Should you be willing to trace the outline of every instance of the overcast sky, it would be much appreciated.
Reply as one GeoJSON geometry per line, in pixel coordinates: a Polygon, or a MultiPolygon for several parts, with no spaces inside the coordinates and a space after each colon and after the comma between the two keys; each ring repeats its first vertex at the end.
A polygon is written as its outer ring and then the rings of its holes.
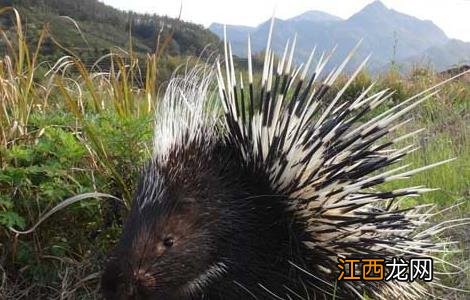
{"type": "MultiPolygon", "coordinates": [[[[207,26],[214,22],[229,24],[254,26],[264,21],[272,16],[274,9],[277,17],[284,19],[292,17],[308,10],[320,10],[346,19],[374,0],[132,0],[100,0],[117,8],[139,12],[146,12],[175,17],[179,15],[180,6],[181,2],[183,6],[182,19],[207,26]]],[[[446,32],[447,36],[470,42],[470,0],[381,0],[387,7],[423,19],[431,20],[446,32]]]]}

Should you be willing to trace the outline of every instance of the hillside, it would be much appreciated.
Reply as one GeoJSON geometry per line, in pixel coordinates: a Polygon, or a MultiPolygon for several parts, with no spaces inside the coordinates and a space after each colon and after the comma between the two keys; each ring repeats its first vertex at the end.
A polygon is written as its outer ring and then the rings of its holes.
{"type": "MultiPolygon", "coordinates": [[[[421,20],[388,8],[380,1],[374,1],[346,20],[327,14],[313,11],[285,20],[277,19],[275,23],[275,30],[273,40],[274,48],[278,51],[282,51],[285,42],[297,32],[297,62],[304,61],[308,56],[312,47],[316,45],[321,51],[327,51],[338,45],[338,54],[332,59],[332,65],[339,63],[344,56],[359,40],[364,39],[356,59],[360,60],[372,52],[372,57],[369,66],[374,70],[381,70],[392,61],[403,64],[426,61],[439,70],[444,69],[463,62],[468,62],[470,58],[470,44],[457,41],[450,40],[442,30],[430,21],[421,20]]],[[[246,57],[246,38],[250,33],[254,51],[260,51],[265,45],[267,32],[269,28],[269,20],[256,27],[237,26],[233,25],[227,27],[228,34],[233,46],[235,54],[246,57]]],[[[222,25],[215,23],[208,28],[221,38],[222,25]]]]}
{"type": "MultiPolygon", "coordinates": [[[[162,40],[173,31],[172,39],[168,46],[168,53],[173,56],[184,56],[188,55],[199,56],[208,44],[217,44],[219,40],[214,34],[199,25],[167,17],[129,12],[125,12],[106,5],[96,0],[0,0],[0,7],[11,6],[16,8],[27,25],[27,34],[32,41],[38,38],[38,32],[44,24],[48,22],[51,35],[65,47],[74,51],[82,57],[86,58],[95,59],[108,52],[110,48],[118,47],[129,50],[129,28],[132,28],[133,46],[135,51],[142,54],[155,51],[157,41],[156,36],[161,32],[162,40]],[[76,26],[74,20],[78,25],[80,32],[76,26]]],[[[52,56],[58,56],[58,49],[48,40],[43,50],[44,54],[52,56]]],[[[2,15],[2,27],[8,28],[13,25],[8,16],[2,15]]]]}

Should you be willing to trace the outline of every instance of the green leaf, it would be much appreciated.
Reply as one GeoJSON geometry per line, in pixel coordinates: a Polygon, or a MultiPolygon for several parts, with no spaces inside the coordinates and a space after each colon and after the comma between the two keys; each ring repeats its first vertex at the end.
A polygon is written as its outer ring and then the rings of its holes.
{"type": "Polygon", "coordinates": [[[16,227],[22,229],[26,228],[25,227],[25,220],[15,212],[9,211],[5,211],[7,212],[0,212],[0,224],[5,226],[8,227],[16,227]]]}

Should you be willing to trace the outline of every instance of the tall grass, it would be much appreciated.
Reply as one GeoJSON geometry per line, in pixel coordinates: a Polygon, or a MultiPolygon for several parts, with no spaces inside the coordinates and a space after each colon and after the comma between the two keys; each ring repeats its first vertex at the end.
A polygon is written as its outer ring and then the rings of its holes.
{"type": "Polygon", "coordinates": [[[64,294],[87,295],[93,298],[96,291],[88,286],[90,280],[96,288],[96,276],[86,277],[100,269],[97,260],[112,245],[127,210],[116,202],[83,202],[63,211],[44,223],[40,229],[27,236],[17,236],[9,228],[21,229],[33,225],[42,214],[65,198],[85,192],[104,191],[123,199],[125,206],[129,206],[140,166],[148,156],[148,143],[151,139],[153,111],[158,90],[158,69],[159,61],[170,38],[163,37],[159,48],[142,59],[130,50],[114,49],[90,68],[75,54],[62,46],[49,32],[47,24],[42,28],[37,45],[32,45],[26,40],[23,26],[18,11],[6,7],[0,13],[13,15],[16,31],[0,31],[5,50],[0,59],[0,243],[3,278],[0,295],[11,298],[49,297],[64,294]],[[58,48],[63,50],[64,56],[54,62],[40,61],[42,43],[47,38],[52,40],[58,48]],[[99,65],[104,62],[111,67],[107,70],[101,70],[99,65]]]}
{"type": "Polygon", "coordinates": [[[28,128],[27,126],[32,110],[42,106],[47,102],[47,92],[45,97],[39,97],[47,88],[34,81],[34,76],[38,66],[37,58],[39,49],[44,38],[45,30],[42,33],[35,51],[31,53],[24,35],[20,16],[16,10],[7,7],[0,10],[0,14],[12,12],[16,23],[16,39],[12,39],[6,32],[0,31],[7,54],[1,59],[0,70],[0,98],[1,96],[0,141],[4,145],[14,142],[18,138],[28,134],[28,128]]]}

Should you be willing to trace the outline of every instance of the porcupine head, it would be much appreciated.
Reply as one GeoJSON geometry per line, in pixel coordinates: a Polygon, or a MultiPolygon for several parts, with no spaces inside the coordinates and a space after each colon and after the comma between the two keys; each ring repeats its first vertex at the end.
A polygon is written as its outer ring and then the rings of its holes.
{"type": "Polygon", "coordinates": [[[155,157],[143,170],[132,208],[119,244],[110,256],[102,280],[104,296],[108,299],[175,299],[226,298],[230,295],[241,297],[243,288],[250,290],[250,285],[257,283],[264,277],[271,277],[269,286],[274,283],[274,272],[284,272],[280,261],[289,257],[289,226],[281,200],[272,201],[272,192],[263,176],[251,172],[244,165],[234,146],[216,129],[219,127],[215,107],[208,107],[206,98],[210,96],[209,86],[212,75],[203,70],[194,70],[182,78],[173,79],[157,115],[155,139],[155,157]]]}
{"type": "MultiPolygon", "coordinates": [[[[398,147],[394,143],[413,135],[392,139],[382,138],[401,125],[400,118],[432,94],[432,90],[411,98],[363,122],[357,121],[392,96],[389,90],[371,93],[372,86],[366,88],[356,99],[341,99],[352,78],[327,101],[323,100],[329,89],[353,55],[355,48],[340,66],[319,79],[332,54],[321,54],[316,66],[311,67],[315,50],[305,64],[294,68],[293,59],[295,40],[276,61],[268,45],[260,85],[256,88],[253,79],[250,46],[248,46],[248,70],[246,78],[236,76],[230,47],[226,41],[224,65],[200,66],[173,78],[157,108],[153,156],[143,170],[130,213],[117,246],[111,251],[104,268],[101,285],[105,299],[310,299],[317,296],[326,297],[361,298],[365,292],[372,297],[388,298],[420,299],[427,291],[419,282],[337,282],[337,258],[369,255],[383,258],[415,256],[442,250],[431,241],[433,231],[417,230],[429,217],[419,209],[401,210],[392,202],[398,197],[418,195],[429,190],[423,187],[384,191],[373,187],[387,181],[402,179],[439,163],[413,170],[392,166],[411,151],[412,147],[398,147]]],[[[353,74],[353,79],[366,64],[366,58],[353,74]]],[[[431,230],[440,230],[437,224],[431,230]]]]}

